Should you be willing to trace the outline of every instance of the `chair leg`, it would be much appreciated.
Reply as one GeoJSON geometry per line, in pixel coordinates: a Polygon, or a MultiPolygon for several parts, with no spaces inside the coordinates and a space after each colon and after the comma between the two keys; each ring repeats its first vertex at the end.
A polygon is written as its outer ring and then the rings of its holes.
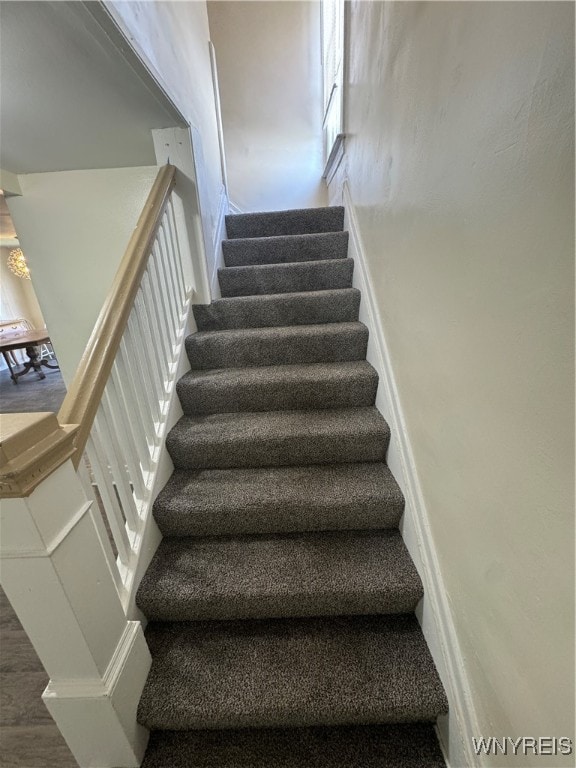
{"type": "Polygon", "coordinates": [[[17,377],[14,375],[13,366],[10,358],[14,359],[11,352],[2,352],[5,361],[7,365],[10,372],[10,376],[14,384],[17,384],[17,377]]]}

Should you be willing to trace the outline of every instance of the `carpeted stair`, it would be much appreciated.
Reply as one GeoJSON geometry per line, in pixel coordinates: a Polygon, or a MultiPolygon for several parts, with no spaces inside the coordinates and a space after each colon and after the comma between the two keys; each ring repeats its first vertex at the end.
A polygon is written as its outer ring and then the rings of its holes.
{"type": "Polygon", "coordinates": [[[223,251],[226,266],[218,272],[223,298],[193,309],[199,331],[185,341],[192,369],[177,384],[184,415],[166,438],[176,471],[155,502],[154,515],[164,537],[138,589],[137,603],[150,621],[145,632],[154,660],[139,706],[139,721],[153,731],[143,768],[438,768],[445,765],[432,727],[437,716],[447,711],[446,697],[414,612],[424,590],[397,528],[403,508],[403,497],[384,460],[390,436],[387,424],[374,406],[378,375],[365,360],[368,332],[358,320],[360,293],[352,287],[353,262],[347,258],[347,233],[343,231],[343,209],[337,207],[229,216],[223,251]]]}

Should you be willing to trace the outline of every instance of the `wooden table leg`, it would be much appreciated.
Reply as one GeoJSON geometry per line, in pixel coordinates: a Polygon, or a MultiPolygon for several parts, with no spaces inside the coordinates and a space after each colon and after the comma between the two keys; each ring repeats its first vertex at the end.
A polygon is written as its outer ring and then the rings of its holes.
{"type": "Polygon", "coordinates": [[[14,374],[15,383],[17,383],[17,379],[22,376],[27,374],[31,370],[36,371],[39,375],[40,379],[45,379],[45,375],[41,369],[41,361],[39,360],[39,356],[34,346],[27,346],[26,350],[29,360],[24,363],[24,370],[14,374]]]}

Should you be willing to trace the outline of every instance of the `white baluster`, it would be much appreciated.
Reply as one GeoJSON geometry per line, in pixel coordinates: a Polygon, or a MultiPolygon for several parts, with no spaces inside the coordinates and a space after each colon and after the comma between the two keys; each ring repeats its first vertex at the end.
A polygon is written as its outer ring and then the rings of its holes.
{"type": "Polygon", "coordinates": [[[171,338],[172,345],[174,345],[178,336],[179,320],[177,306],[176,293],[174,287],[173,278],[170,268],[170,258],[167,249],[166,240],[160,227],[157,238],[159,259],[159,263],[163,280],[165,286],[169,312],[173,331],[171,338]]]}
{"type": "Polygon", "coordinates": [[[161,373],[158,369],[153,339],[143,298],[142,290],[140,289],[137,294],[133,313],[130,319],[137,327],[136,338],[141,338],[141,343],[133,350],[138,352],[147,372],[151,385],[147,390],[147,397],[148,405],[152,407],[157,422],[159,410],[157,406],[164,398],[164,384],[161,373]]]}
{"type": "Polygon", "coordinates": [[[175,333],[169,306],[169,299],[164,277],[162,275],[161,258],[159,252],[159,248],[156,242],[149,261],[149,268],[155,293],[156,293],[159,305],[161,307],[160,318],[169,350],[171,360],[174,355],[174,345],[175,333]]]}
{"type": "Polygon", "coordinates": [[[140,373],[127,348],[127,340],[130,328],[126,328],[115,363],[116,370],[112,372],[118,392],[122,395],[123,402],[127,417],[136,438],[134,442],[143,472],[149,473],[151,469],[151,457],[156,444],[156,437],[154,425],[151,415],[145,407],[144,385],[140,373]]]}
{"type": "Polygon", "coordinates": [[[168,262],[169,272],[173,293],[173,299],[177,313],[179,326],[181,319],[181,308],[183,299],[181,286],[178,279],[178,271],[176,265],[177,253],[175,243],[170,235],[169,224],[169,212],[167,208],[161,224],[159,235],[163,238],[168,262]]]}
{"type": "Polygon", "coordinates": [[[77,474],[79,478],[87,498],[92,503],[93,517],[93,521],[99,536],[101,546],[106,558],[117,588],[120,598],[124,600],[125,594],[124,586],[116,561],[116,554],[113,550],[111,545],[110,538],[103,519],[104,510],[100,510],[100,503],[96,497],[92,479],[89,472],[87,464],[88,459],[86,452],[77,470],[77,474]]]}
{"type": "Polygon", "coordinates": [[[202,265],[197,261],[202,257],[197,245],[193,246],[187,234],[187,217],[183,200],[176,188],[169,197],[175,225],[175,231],[179,242],[181,257],[181,264],[186,298],[189,298],[193,290],[198,292],[198,297],[204,300],[209,300],[209,296],[204,294],[201,287],[203,281],[201,277],[202,265]],[[191,251],[194,246],[194,253],[191,251]]]}
{"type": "Polygon", "coordinates": [[[117,498],[107,462],[106,452],[101,443],[97,430],[93,430],[87,444],[87,451],[99,494],[102,500],[108,523],[118,552],[118,556],[122,564],[127,568],[130,561],[131,549],[121,508],[117,498]]]}
{"type": "MultiPolygon", "coordinates": [[[[104,393],[104,400],[110,412],[115,432],[122,437],[122,454],[126,461],[131,481],[136,499],[142,503],[147,496],[143,478],[143,472],[135,445],[136,438],[133,429],[133,425],[128,418],[122,394],[119,390],[114,368],[104,393]]],[[[143,431],[141,431],[142,439],[145,443],[146,439],[143,431]]]]}
{"type": "Polygon", "coordinates": [[[144,273],[141,287],[143,308],[146,315],[151,333],[151,352],[155,361],[161,383],[162,397],[166,392],[166,388],[169,372],[169,368],[166,355],[163,351],[163,344],[166,342],[161,337],[159,330],[157,315],[154,310],[154,303],[151,292],[148,275],[144,273]]]}
{"type": "Polygon", "coordinates": [[[148,267],[146,276],[145,288],[148,302],[154,315],[158,332],[159,344],[159,352],[164,362],[164,376],[168,378],[174,352],[173,348],[170,342],[160,297],[160,292],[155,280],[155,276],[152,264],[150,260],[148,267]]]}
{"type": "Polygon", "coordinates": [[[186,290],[184,280],[182,265],[182,254],[175,221],[173,205],[171,196],[168,202],[165,215],[166,219],[166,230],[170,245],[175,273],[177,281],[180,299],[179,304],[180,315],[186,302],[186,290]]]}
{"type": "Polygon", "coordinates": [[[155,445],[157,442],[158,405],[162,395],[162,391],[157,372],[151,370],[152,362],[152,357],[149,350],[151,339],[145,328],[142,318],[143,311],[136,303],[135,310],[129,318],[127,331],[125,337],[128,351],[135,367],[139,370],[143,386],[143,395],[142,408],[150,411],[154,423],[155,445]],[[139,343],[135,344],[135,339],[140,339],[139,343]]]}
{"type": "Polygon", "coordinates": [[[106,449],[106,453],[111,474],[116,491],[128,529],[133,533],[137,533],[139,529],[139,518],[127,468],[119,440],[119,434],[112,419],[111,412],[103,398],[96,418],[95,424],[102,442],[106,449]]]}

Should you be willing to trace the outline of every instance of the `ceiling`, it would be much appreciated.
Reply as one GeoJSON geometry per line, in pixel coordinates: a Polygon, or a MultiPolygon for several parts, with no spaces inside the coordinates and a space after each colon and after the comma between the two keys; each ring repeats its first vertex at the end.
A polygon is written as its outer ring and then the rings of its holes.
{"type": "Polygon", "coordinates": [[[90,11],[91,5],[102,14],[100,3],[42,2],[0,2],[0,83],[2,102],[0,121],[0,167],[16,174],[77,169],[122,167],[156,164],[150,129],[181,125],[181,118],[150,82],[146,83],[141,71],[121,53],[90,11]]]}

